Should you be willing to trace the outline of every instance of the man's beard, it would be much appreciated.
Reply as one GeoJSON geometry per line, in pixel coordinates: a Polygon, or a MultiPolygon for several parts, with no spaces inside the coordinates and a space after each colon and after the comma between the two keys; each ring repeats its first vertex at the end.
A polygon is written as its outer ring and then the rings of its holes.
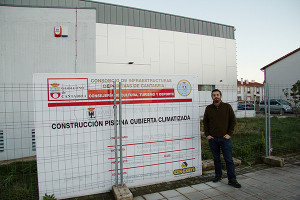
{"type": "Polygon", "coordinates": [[[218,98],[216,98],[212,100],[214,101],[212,102],[216,103],[220,103],[221,100],[218,98]]]}

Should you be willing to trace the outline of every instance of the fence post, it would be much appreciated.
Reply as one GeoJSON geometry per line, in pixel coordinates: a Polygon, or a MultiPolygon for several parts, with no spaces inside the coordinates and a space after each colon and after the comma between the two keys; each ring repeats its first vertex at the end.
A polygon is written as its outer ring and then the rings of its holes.
{"type": "Polygon", "coordinates": [[[265,91],[264,95],[265,93],[264,97],[265,95],[264,101],[265,107],[264,105],[265,110],[264,108],[265,116],[265,148],[266,154],[264,155],[268,156],[268,119],[267,112],[268,114],[267,109],[267,99],[268,101],[267,92],[268,94],[267,90],[268,90],[267,84],[266,82],[264,86],[265,90],[265,91]]]}
{"type": "Polygon", "coordinates": [[[114,113],[114,128],[115,144],[115,184],[117,187],[118,183],[118,153],[117,136],[117,113],[116,96],[116,83],[114,80],[113,84],[114,92],[113,90],[114,94],[114,107],[113,105],[114,113]]]}
{"type": "Polygon", "coordinates": [[[271,128],[270,111],[270,104],[269,91],[269,87],[268,83],[265,83],[265,102],[264,100],[265,106],[265,132],[266,152],[266,156],[270,156],[271,154],[271,128]]]}
{"type": "Polygon", "coordinates": [[[268,87],[268,156],[272,155],[271,154],[271,127],[270,112],[270,96],[269,92],[270,88],[269,84],[267,85],[268,87]]]}
{"type": "Polygon", "coordinates": [[[121,88],[122,90],[121,82],[119,82],[119,128],[120,144],[120,178],[121,186],[123,186],[123,163],[122,150],[123,152],[122,147],[122,98],[121,93],[122,95],[121,88]]]}

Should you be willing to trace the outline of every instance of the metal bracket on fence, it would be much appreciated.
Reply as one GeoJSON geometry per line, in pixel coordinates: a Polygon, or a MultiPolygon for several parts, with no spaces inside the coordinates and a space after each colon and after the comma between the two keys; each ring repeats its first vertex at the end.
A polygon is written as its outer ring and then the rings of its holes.
{"type": "Polygon", "coordinates": [[[114,128],[115,144],[115,183],[117,187],[118,184],[118,152],[117,135],[117,113],[116,96],[116,83],[114,80],[113,84],[114,102],[114,107],[113,105],[114,113],[114,128]]]}
{"type": "Polygon", "coordinates": [[[270,100],[269,85],[267,85],[268,87],[268,156],[271,156],[271,128],[270,113],[270,100]]]}
{"type": "Polygon", "coordinates": [[[123,152],[122,147],[122,98],[121,93],[122,85],[120,81],[119,83],[119,129],[120,145],[120,178],[121,186],[123,186],[123,165],[122,150],[123,152]]]}
{"type": "Polygon", "coordinates": [[[118,178],[118,169],[119,171],[118,164],[118,141],[117,126],[119,125],[119,134],[120,152],[120,185],[123,186],[123,160],[122,155],[123,157],[122,150],[123,152],[122,147],[122,107],[121,86],[121,82],[119,82],[119,123],[117,121],[117,111],[116,92],[116,83],[114,80],[113,84],[114,90],[114,107],[113,105],[114,111],[114,126],[115,144],[115,185],[117,186],[119,185],[118,178]]]}

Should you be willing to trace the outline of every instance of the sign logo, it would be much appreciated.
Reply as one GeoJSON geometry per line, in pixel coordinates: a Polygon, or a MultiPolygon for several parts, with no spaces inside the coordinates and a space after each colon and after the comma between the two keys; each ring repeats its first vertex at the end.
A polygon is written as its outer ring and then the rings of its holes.
{"type": "Polygon", "coordinates": [[[48,100],[51,101],[69,101],[86,100],[88,99],[87,94],[88,86],[87,81],[88,83],[88,78],[47,78],[48,90],[48,100]]]}
{"type": "Polygon", "coordinates": [[[173,171],[174,176],[175,175],[179,175],[189,173],[195,172],[195,167],[186,167],[188,166],[187,162],[183,162],[181,166],[183,168],[181,169],[177,169],[173,171]]]}
{"type": "Polygon", "coordinates": [[[90,120],[94,120],[96,118],[95,113],[95,108],[88,108],[88,119],[90,120]]]}
{"type": "Polygon", "coordinates": [[[60,87],[57,86],[61,85],[57,83],[53,83],[49,85],[51,86],[50,89],[50,95],[53,99],[57,99],[61,96],[60,87]]]}
{"type": "Polygon", "coordinates": [[[187,96],[191,93],[192,89],[192,87],[189,81],[185,80],[181,80],[181,82],[180,80],[177,86],[177,89],[178,93],[182,96],[187,96]]]}
{"type": "Polygon", "coordinates": [[[185,162],[183,162],[181,166],[183,168],[187,167],[189,165],[185,162]]]}

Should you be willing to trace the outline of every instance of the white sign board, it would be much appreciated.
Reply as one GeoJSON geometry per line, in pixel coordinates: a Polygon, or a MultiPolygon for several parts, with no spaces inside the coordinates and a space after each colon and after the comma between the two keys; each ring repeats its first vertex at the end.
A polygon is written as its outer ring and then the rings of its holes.
{"type": "MultiPolygon", "coordinates": [[[[201,153],[199,105],[197,78],[192,76],[124,75],[74,74],[34,74],[35,123],[39,192],[41,198],[46,194],[54,194],[56,198],[65,198],[105,192],[110,191],[115,182],[115,154],[113,96],[113,81],[122,83],[122,96],[123,168],[124,183],[129,187],[133,187],[185,178],[191,176],[202,175],[201,153]]],[[[119,93],[117,89],[117,104],[119,101],[119,93]]]]}

